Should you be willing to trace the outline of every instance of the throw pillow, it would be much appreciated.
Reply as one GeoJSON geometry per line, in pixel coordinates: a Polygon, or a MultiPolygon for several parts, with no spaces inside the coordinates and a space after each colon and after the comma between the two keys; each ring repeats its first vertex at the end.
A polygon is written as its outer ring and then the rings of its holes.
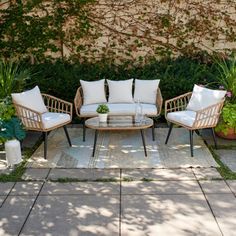
{"type": "Polygon", "coordinates": [[[105,103],[107,102],[105,92],[105,79],[101,79],[103,80],[95,81],[86,81],[80,80],[80,83],[82,87],[83,92],[84,100],[83,104],[86,105],[100,103],[105,103]]]}
{"type": "Polygon", "coordinates": [[[203,87],[196,85],[194,85],[194,87],[192,95],[186,109],[188,110],[197,111],[201,110],[215,104],[219,103],[224,97],[226,93],[226,91],[220,90],[214,90],[203,87]]]}
{"type": "Polygon", "coordinates": [[[21,93],[15,93],[11,94],[12,98],[15,103],[25,107],[33,110],[40,113],[44,113],[48,111],[46,106],[45,105],[40,91],[38,86],[36,86],[32,89],[21,93]]]}
{"type": "Polygon", "coordinates": [[[134,101],[136,102],[141,101],[139,102],[144,103],[155,104],[156,102],[157,91],[160,81],[161,80],[143,80],[135,79],[135,84],[134,97],[134,101]]]}
{"type": "Polygon", "coordinates": [[[109,88],[109,103],[133,103],[132,88],[133,83],[133,79],[128,79],[130,80],[118,81],[107,80],[109,88]]]}

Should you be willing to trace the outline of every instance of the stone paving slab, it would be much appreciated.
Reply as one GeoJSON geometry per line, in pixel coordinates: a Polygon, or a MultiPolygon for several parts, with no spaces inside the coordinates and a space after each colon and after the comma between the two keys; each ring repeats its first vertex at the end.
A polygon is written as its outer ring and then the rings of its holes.
{"type": "Polygon", "coordinates": [[[209,194],[215,194],[213,193],[221,194],[225,193],[232,194],[231,190],[230,189],[224,180],[203,180],[198,182],[200,183],[200,184],[204,192],[204,193],[209,194]]]}
{"type": "Polygon", "coordinates": [[[34,197],[24,196],[25,197],[15,196],[9,196],[4,203],[0,210],[0,235],[4,236],[13,235],[18,235],[32,206],[34,201],[34,197]]]}
{"type": "Polygon", "coordinates": [[[149,236],[166,235],[183,236],[188,235],[207,235],[212,236],[221,235],[220,231],[205,200],[204,196],[198,194],[194,195],[188,194],[190,195],[156,195],[134,196],[128,195],[122,196],[122,212],[121,235],[130,235],[134,236],[149,235],[149,236]]]}
{"type": "Polygon", "coordinates": [[[133,181],[131,182],[122,182],[122,194],[138,195],[153,194],[174,194],[172,195],[179,194],[188,194],[192,193],[198,194],[202,194],[202,192],[197,181],[155,181],[149,182],[137,181],[133,181]]]}
{"type": "Polygon", "coordinates": [[[118,182],[77,182],[65,183],[47,182],[43,187],[41,193],[39,194],[44,195],[61,195],[88,194],[93,195],[100,194],[107,195],[116,194],[116,195],[120,194],[120,183],[118,182]]]}
{"type": "Polygon", "coordinates": [[[7,196],[0,196],[0,210],[1,208],[3,203],[6,197],[7,196]]]}
{"type": "Polygon", "coordinates": [[[207,199],[215,216],[220,228],[225,236],[235,236],[236,228],[236,199],[234,195],[232,194],[206,194],[207,199]]]}
{"type": "Polygon", "coordinates": [[[228,180],[226,181],[230,188],[232,192],[236,195],[236,180],[228,180]]]}
{"type": "Polygon", "coordinates": [[[218,172],[216,168],[192,168],[192,170],[198,180],[207,179],[223,179],[219,172],[218,172]]]}
{"type": "Polygon", "coordinates": [[[15,183],[13,182],[7,182],[5,183],[0,183],[0,196],[1,196],[4,195],[2,196],[8,195],[15,183]]]}
{"type": "Polygon", "coordinates": [[[31,168],[27,168],[25,172],[22,177],[22,179],[27,180],[45,180],[48,175],[50,169],[45,169],[41,168],[39,169],[31,168]]]}
{"type": "Polygon", "coordinates": [[[122,169],[122,178],[126,178],[134,180],[140,180],[146,178],[146,179],[161,180],[195,180],[195,176],[194,176],[192,171],[191,168],[188,168],[184,169],[122,169]]]}
{"type": "Polygon", "coordinates": [[[12,196],[32,195],[37,195],[39,192],[43,184],[43,182],[17,182],[13,189],[12,190],[10,194],[12,196]]]}
{"type": "Polygon", "coordinates": [[[111,196],[82,196],[39,196],[39,197],[24,227],[21,236],[32,235],[42,236],[49,235],[53,236],[78,235],[90,235],[119,236],[119,197],[111,196]]]}
{"type": "Polygon", "coordinates": [[[56,180],[60,178],[73,178],[82,180],[86,179],[87,180],[108,179],[112,178],[113,179],[120,179],[120,169],[52,169],[47,179],[56,180]]]}
{"type": "MultiPolygon", "coordinates": [[[[232,150],[226,149],[222,149],[220,150],[216,150],[216,152],[220,158],[221,161],[227,166],[232,170],[230,171],[236,172],[236,149],[230,149],[232,150]]],[[[236,141],[234,141],[235,143],[236,146],[236,141]]]]}

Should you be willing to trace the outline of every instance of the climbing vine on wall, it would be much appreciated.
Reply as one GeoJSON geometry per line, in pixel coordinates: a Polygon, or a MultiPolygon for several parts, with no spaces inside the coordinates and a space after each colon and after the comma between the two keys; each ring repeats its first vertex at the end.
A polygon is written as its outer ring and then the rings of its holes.
{"type": "Polygon", "coordinates": [[[1,56],[7,57],[12,56],[31,57],[32,61],[37,60],[39,61],[56,57],[82,61],[86,60],[97,61],[104,59],[117,63],[131,61],[145,63],[152,58],[158,58],[169,55],[174,56],[183,54],[192,55],[202,51],[231,53],[236,47],[236,0],[147,0],[67,0],[61,1],[57,0],[45,1],[39,0],[23,1],[17,0],[0,3],[0,42],[1,56]]]}

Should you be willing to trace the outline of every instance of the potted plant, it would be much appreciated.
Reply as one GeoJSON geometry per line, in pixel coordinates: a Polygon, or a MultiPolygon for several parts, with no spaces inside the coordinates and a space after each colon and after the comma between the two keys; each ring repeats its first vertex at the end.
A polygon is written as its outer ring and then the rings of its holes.
{"type": "Polygon", "coordinates": [[[217,61],[219,76],[217,77],[219,85],[219,88],[222,89],[227,90],[226,96],[226,100],[223,108],[222,111],[219,122],[215,129],[217,135],[223,138],[230,139],[236,139],[236,59],[232,57],[228,60],[223,59],[219,61],[220,60],[217,61]]]}
{"type": "Polygon", "coordinates": [[[22,161],[21,152],[21,148],[19,140],[20,140],[24,139],[25,135],[25,130],[24,130],[20,120],[15,116],[15,111],[13,105],[6,102],[7,101],[2,101],[0,104],[0,142],[5,144],[6,158],[8,166],[14,165],[19,163],[22,161]]]}
{"type": "Polygon", "coordinates": [[[102,122],[107,122],[107,118],[109,110],[108,106],[105,104],[101,104],[97,107],[96,112],[98,113],[99,117],[99,121],[102,122]]]}

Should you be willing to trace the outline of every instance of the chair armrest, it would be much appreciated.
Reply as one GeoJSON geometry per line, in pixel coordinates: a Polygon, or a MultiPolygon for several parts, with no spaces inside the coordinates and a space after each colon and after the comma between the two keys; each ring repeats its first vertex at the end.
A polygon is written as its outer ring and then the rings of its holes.
{"type": "Polygon", "coordinates": [[[22,122],[26,129],[33,130],[40,130],[40,132],[43,128],[42,119],[42,114],[38,112],[28,108],[20,105],[13,102],[13,104],[16,110],[16,113],[19,118],[22,122]]]}
{"type": "Polygon", "coordinates": [[[83,103],[83,96],[82,87],[80,86],[77,90],[74,100],[74,104],[77,116],[81,117],[80,116],[80,109],[83,103]]]}
{"type": "Polygon", "coordinates": [[[42,94],[44,101],[46,106],[50,113],[51,112],[66,113],[70,115],[72,120],[73,104],[64,100],[57,98],[57,97],[46,94],[42,94]]]}
{"type": "Polygon", "coordinates": [[[156,102],[158,110],[157,116],[159,116],[161,113],[163,103],[163,99],[160,88],[158,88],[157,93],[157,95],[156,102]]]}
{"type": "Polygon", "coordinates": [[[192,92],[189,92],[182,95],[176,97],[172,99],[166,100],[165,103],[165,118],[167,118],[167,113],[172,112],[178,111],[182,111],[185,110],[188,104],[192,94],[192,92]]]}
{"type": "Polygon", "coordinates": [[[214,127],[217,125],[221,112],[224,102],[225,99],[222,99],[222,101],[216,104],[215,104],[203,109],[196,112],[196,116],[195,120],[193,124],[193,128],[196,129],[209,128],[214,127]]]}

